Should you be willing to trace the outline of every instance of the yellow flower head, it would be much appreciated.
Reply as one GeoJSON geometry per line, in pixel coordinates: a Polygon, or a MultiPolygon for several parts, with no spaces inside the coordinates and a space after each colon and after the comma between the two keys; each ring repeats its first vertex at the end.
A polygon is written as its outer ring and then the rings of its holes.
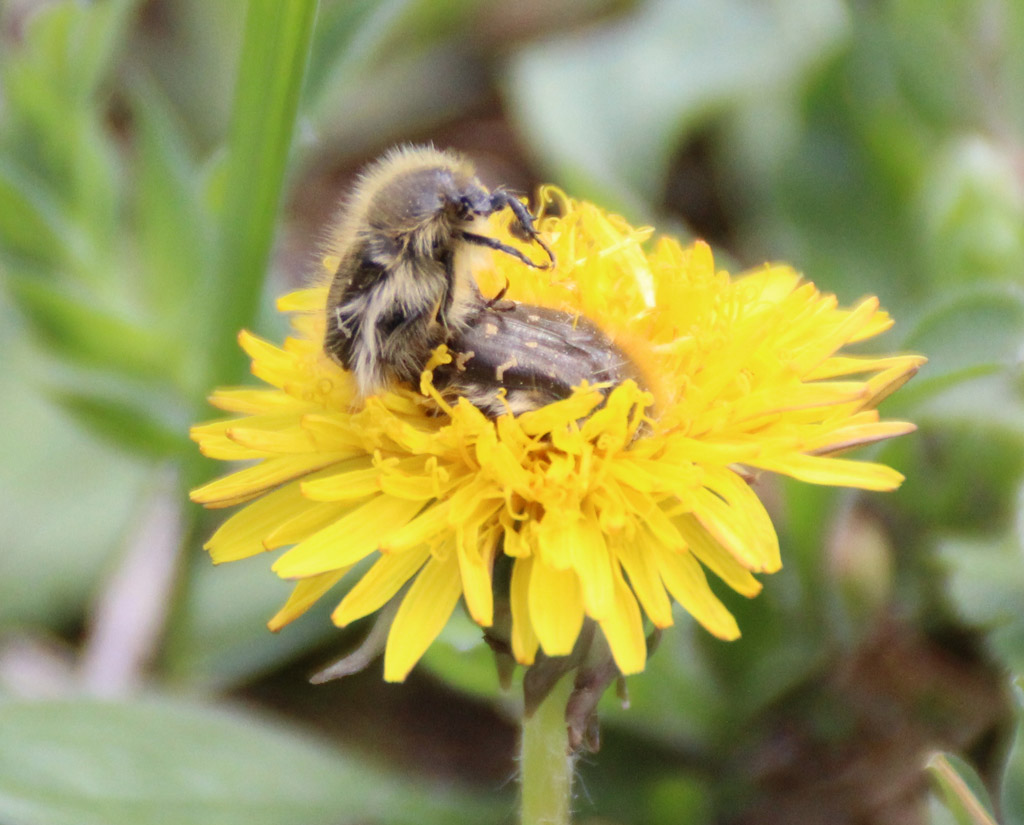
{"type": "Polygon", "coordinates": [[[508,298],[582,314],[596,323],[639,367],[645,387],[629,381],[613,389],[583,385],[569,398],[531,412],[489,420],[463,398],[449,405],[433,390],[430,371],[449,357],[443,348],[435,354],[420,388],[400,388],[360,401],[352,377],[323,353],[326,288],[304,289],[281,298],[279,309],[293,313],[294,334],[279,348],[243,331],[239,341],[252,360],[252,372],[271,388],[217,390],[211,403],[235,416],[193,428],[192,435],[208,457],[257,462],[197,489],[191,498],[211,508],[247,503],[220,527],[206,545],[217,564],[288,546],[272,566],[277,575],[296,582],[292,596],[269,624],[275,631],[300,615],[358,565],[359,576],[332,614],[339,627],[375,612],[405,588],[386,643],[385,679],[402,681],[444,627],[460,599],[482,628],[494,623],[495,563],[503,553],[513,568],[507,598],[511,613],[511,649],[518,662],[531,665],[539,649],[551,657],[570,654],[587,616],[598,624],[623,675],[644,669],[646,653],[643,614],[659,629],[673,624],[672,599],[716,637],[734,639],[740,629],[706,582],[707,570],[748,598],[762,588],[753,574],[777,571],[781,565],[774,525],[748,482],[759,469],[814,483],[891,491],[903,477],[886,466],[834,457],[835,452],[912,431],[913,424],[880,421],[875,404],[910,377],[924,360],[916,356],[864,357],[838,355],[842,346],[878,335],[892,324],[874,297],[846,310],[786,266],[770,265],[734,278],[715,268],[710,249],[702,242],[686,248],[665,237],[646,253],[642,245],[650,233],[549,188],[541,194],[547,213],[537,225],[559,261],[556,272],[529,269],[508,255],[495,255],[477,274],[485,294],[508,282],[508,298]]]}

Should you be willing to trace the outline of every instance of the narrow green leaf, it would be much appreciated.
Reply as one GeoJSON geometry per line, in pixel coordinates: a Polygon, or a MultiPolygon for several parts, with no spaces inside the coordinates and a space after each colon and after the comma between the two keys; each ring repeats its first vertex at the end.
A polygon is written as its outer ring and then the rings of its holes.
{"type": "Polygon", "coordinates": [[[117,397],[104,388],[96,390],[59,388],[50,390],[48,396],[94,434],[137,456],[145,455],[155,458],[173,457],[188,448],[184,410],[176,421],[167,414],[169,404],[160,409],[161,415],[154,411],[155,404],[142,404],[139,399],[130,397],[117,397]]]}
{"type": "Polygon", "coordinates": [[[161,90],[146,78],[137,80],[133,98],[133,108],[138,129],[138,170],[137,209],[140,252],[150,306],[164,325],[177,330],[184,337],[194,309],[192,301],[197,286],[210,278],[214,267],[215,241],[211,215],[201,195],[201,181],[198,167],[194,162],[185,136],[161,90]]]}
{"type": "Polygon", "coordinates": [[[67,103],[88,102],[112,64],[131,13],[138,0],[106,0],[100,3],[83,4],[66,0],[42,8],[29,16],[23,47],[30,56],[34,71],[48,80],[50,87],[61,92],[67,103]]]}
{"type": "Polygon", "coordinates": [[[966,762],[950,753],[939,753],[932,756],[927,763],[928,770],[946,806],[953,815],[958,825],[998,825],[993,813],[989,796],[976,772],[966,762]]]}
{"type": "Polygon", "coordinates": [[[208,325],[207,340],[201,349],[209,355],[206,373],[197,376],[194,395],[197,402],[213,383],[229,381],[240,375],[242,362],[235,341],[237,330],[251,323],[260,299],[286,169],[316,10],[315,0],[282,3],[277,0],[250,0],[236,89],[225,187],[217,274],[198,297],[197,305],[203,307],[208,325]]]}
{"type": "Polygon", "coordinates": [[[69,43],[67,54],[67,63],[70,72],[76,76],[84,97],[90,97],[96,93],[110,71],[125,40],[125,32],[131,21],[131,17],[142,3],[138,0],[105,0],[105,2],[85,5],[78,3],[72,4],[77,16],[72,30],[74,37],[69,43]]]}
{"type": "Polygon", "coordinates": [[[381,46],[402,20],[413,0],[352,0],[347,3],[330,5],[323,10],[317,28],[304,93],[311,109],[318,110],[325,89],[354,81],[372,60],[381,46]]]}
{"type": "Polygon", "coordinates": [[[123,35],[137,0],[110,0],[100,3],[63,2],[46,4],[27,15],[24,38],[2,58],[5,99],[5,120],[2,132],[10,150],[45,183],[73,219],[98,232],[107,240],[112,236],[117,204],[118,167],[106,136],[103,105],[98,105],[99,91],[124,40],[123,35]]]}
{"type": "Polygon", "coordinates": [[[979,366],[1015,364],[1024,335],[1024,294],[1015,286],[987,287],[967,289],[928,309],[915,327],[907,332],[904,343],[907,348],[928,354],[929,362],[923,376],[926,381],[979,366]]]}
{"type": "Polygon", "coordinates": [[[72,295],[69,290],[32,277],[12,276],[10,282],[12,294],[42,340],[62,356],[73,363],[96,367],[116,375],[137,377],[151,383],[166,383],[172,378],[168,370],[168,340],[133,321],[113,313],[84,294],[72,295]]]}
{"type": "Polygon", "coordinates": [[[972,287],[951,297],[947,296],[926,310],[904,340],[903,348],[928,355],[929,361],[919,376],[894,399],[890,412],[905,410],[917,420],[984,420],[987,426],[1003,426],[1012,431],[1021,432],[1023,419],[1020,413],[1023,401],[1017,377],[1019,352],[1024,343],[1024,293],[1010,285],[972,287]]]}
{"type": "Polygon", "coordinates": [[[6,162],[0,162],[0,257],[18,256],[32,262],[52,267],[59,265],[67,256],[65,245],[72,231],[51,194],[43,187],[6,162]]]}
{"type": "Polygon", "coordinates": [[[150,699],[128,703],[74,700],[47,702],[6,702],[0,709],[0,820],[37,825],[274,825],[341,825],[372,822],[417,825],[474,823],[499,820],[504,801],[486,803],[445,788],[443,794],[370,768],[366,763],[256,715],[161,699],[150,699]]]}

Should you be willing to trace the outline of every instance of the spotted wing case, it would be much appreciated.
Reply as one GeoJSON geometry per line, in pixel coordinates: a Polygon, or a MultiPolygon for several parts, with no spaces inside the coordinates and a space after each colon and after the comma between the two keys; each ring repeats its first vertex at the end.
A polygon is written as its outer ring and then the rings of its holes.
{"type": "Polygon", "coordinates": [[[585,381],[591,384],[608,383],[607,391],[629,378],[643,384],[631,360],[595,325],[584,317],[552,309],[503,300],[499,305],[481,307],[467,327],[454,335],[448,344],[454,362],[435,371],[435,383],[449,396],[464,396],[491,417],[510,411],[517,414],[569,397],[573,388],[585,381]],[[506,391],[506,402],[500,401],[499,392],[506,391]]]}

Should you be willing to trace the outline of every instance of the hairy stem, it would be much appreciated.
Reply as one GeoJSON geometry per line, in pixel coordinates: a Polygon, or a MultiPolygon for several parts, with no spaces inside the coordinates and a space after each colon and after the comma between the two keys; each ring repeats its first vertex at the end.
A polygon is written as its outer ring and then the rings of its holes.
{"type": "Polygon", "coordinates": [[[521,794],[521,825],[569,825],[572,794],[572,781],[574,757],[568,753],[567,725],[565,719],[566,706],[572,687],[571,674],[566,674],[555,686],[532,715],[523,718],[520,760],[521,794]]]}

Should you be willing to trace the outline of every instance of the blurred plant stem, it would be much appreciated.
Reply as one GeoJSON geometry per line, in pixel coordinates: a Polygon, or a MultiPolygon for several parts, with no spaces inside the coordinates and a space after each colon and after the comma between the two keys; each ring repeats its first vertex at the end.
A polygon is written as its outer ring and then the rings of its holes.
{"type": "Polygon", "coordinates": [[[570,819],[574,758],[568,751],[568,740],[565,713],[572,686],[572,680],[569,673],[559,681],[532,715],[522,719],[520,760],[521,804],[521,825],[569,825],[570,819]]]}
{"type": "Polygon", "coordinates": [[[117,568],[108,577],[91,615],[89,632],[79,660],[81,685],[92,695],[113,697],[127,695],[141,686],[144,674],[156,651],[167,619],[168,593],[175,585],[175,567],[182,545],[181,524],[186,512],[181,505],[178,474],[171,467],[164,467],[154,478],[137,515],[137,519],[117,568]]]}

